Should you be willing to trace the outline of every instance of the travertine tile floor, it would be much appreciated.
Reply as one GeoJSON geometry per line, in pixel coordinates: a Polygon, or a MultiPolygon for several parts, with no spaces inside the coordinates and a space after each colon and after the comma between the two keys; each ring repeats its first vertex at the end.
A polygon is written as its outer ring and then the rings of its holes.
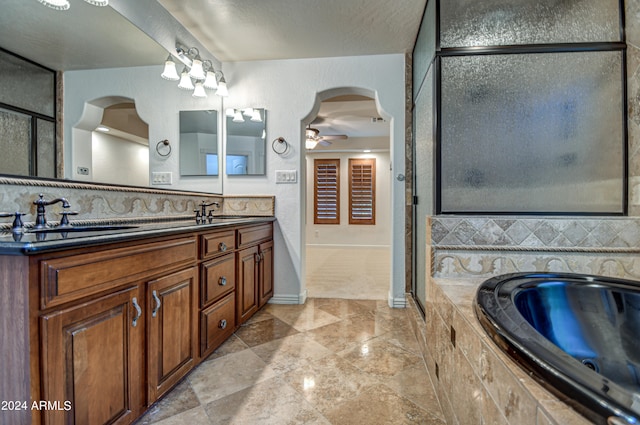
{"type": "Polygon", "coordinates": [[[231,424],[247,425],[318,424],[348,425],[403,424],[444,424],[444,420],[404,309],[390,309],[384,301],[311,298],[303,305],[267,305],[141,419],[138,424],[180,425],[231,424]]]}

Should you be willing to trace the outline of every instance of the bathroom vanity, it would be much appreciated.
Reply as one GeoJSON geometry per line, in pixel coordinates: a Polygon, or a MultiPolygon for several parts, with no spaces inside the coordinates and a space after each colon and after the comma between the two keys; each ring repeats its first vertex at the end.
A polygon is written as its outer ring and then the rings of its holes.
{"type": "Polygon", "coordinates": [[[1,415],[5,424],[127,424],[132,422],[212,352],[273,296],[273,217],[214,220],[206,225],[187,222],[141,225],[135,228],[97,232],[40,235],[26,234],[18,242],[5,236],[0,242],[0,322],[4,334],[0,354],[4,364],[0,379],[0,396],[13,402],[1,415]]]}

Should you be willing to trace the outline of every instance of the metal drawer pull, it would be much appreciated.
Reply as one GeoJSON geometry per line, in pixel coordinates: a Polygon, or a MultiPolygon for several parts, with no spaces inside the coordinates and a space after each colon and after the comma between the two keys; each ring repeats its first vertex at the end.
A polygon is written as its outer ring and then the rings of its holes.
{"type": "Polygon", "coordinates": [[[152,293],[153,298],[156,304],[156,305],[152,312],[152,317],[156,317],[157,313],[161,306],[161,301],[157,294],[156,290],[155,289],[152,293]]]}
{"type": "Polygon", "coordinates": [[[261,260],[260,255],[259,253],[255,253],[254,256],[254,261],[255,263],[259,263],[261,260]]]}
{"type": "Polygon", "coordinates": [[[141,317],[142,313],[142,311],[140,307],[137,302],[137,298],[135,297],[133,297],[132,301],[133,307],[134,307],[136,311],[136,316],[133,318],[132,325],[134,328],[135,326],[136,328],[138,319],[141,317]]]}
{"type": "Polygon", "coordinates": [[[224,286],[227,284],[227,280],[226,277],[222,276],[223,277],[220,277],[218,282],[220,286],[224,286]]]}
{"type": "Polygon", "coordinates": [[[219,324],[218,327],[221,329],[225,329],[227,326],[227,321],[224,319],[222,319],[219,324]]]}
{"type": "Polygon", "coordinates": [[[225,243],[224,242],[220,242],[219,245],[219,251],[224,252],[227,250],[227,247],[225,243]]]}

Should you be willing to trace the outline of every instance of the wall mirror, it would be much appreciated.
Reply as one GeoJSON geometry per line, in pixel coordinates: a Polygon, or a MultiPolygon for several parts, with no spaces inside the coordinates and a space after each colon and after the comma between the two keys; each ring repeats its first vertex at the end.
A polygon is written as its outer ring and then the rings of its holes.
{"type": "Polygon", "coordinates": [[[227,109],[226,114],[226,135],[225,170],[227,175],[264,175],[266,167],[266,110],[262,108],[246,108],[242,109],[227,109]]]}
{"type": "Polygon", "coordinates": [[[198,111],[180,111],[179,116],[180,131],[179,150],[180,176],[215,176],[219,175],[220,161],[218,147],[218,113],[214,110],[200,110],[198,111]]]}
{"type": "MultiPolygon", "coordinates": [[[[44,93],[35,90],[35,78],[43,79],[35,72],[0,72],[3,81],[15,89],[2,91],[3,96],[19,91],[17,108],[36,111],[37,137],[32,141],[20,142],[19,147],[34,145],[39,150],[28,149],[17,157],[0,164],[0,173],[15,176],[37,176],[58,179],[97,181],[91,161],[75,164],[77,150],[85,150],[88,145],[75,143],[79,121],[87,109],[95,110],[97,116],[113,105],[100,104],[106,97],[127,97],[126,101],[135,103],[140,116],[148,125],[148,137],[143,137],[152,148],[147,156],[148,167],[145,172],[137,165],[141,180],[126,179],[126,183],[116,179],[100,178],[101,183],[120,185],[150,187],[149,174],[158,167],[175,167],[174,176],[178,174],[179,136],[177,111],[181,109],[198,109],[191,97],[183,99],[174,85],[160,78],[157,68],[167,56],[167,50],[158,43],[167,41],[160,37],[155,40],[131,23],[142,20],[153,11],[115,1],[107,7],[97,7],[83,1],[72,1],[69,10],[56,11],[35,1],[3,0],[0,16],[0,48],[7,49],[12,62],[3,69],[14,70],[17,56],[21,62],[34,62],[36,71],[43,67],[49,82],[44,93]],[[155,154],[155,144],[163,138],[170,139],[174,148],[173,154],[165,158],[155,154]],[[27,92],[21,91],[14,81],[23,81],[32,89],[27,92]],[[46,100],[50,110],[44,111],[35,108],[46,100]],[[160,106],[164,102],[172,105],[176,110],[160,106]],[[123,9],[130,15],[126,18],[119,12],[123,9]],[[38,161],[30,163],[29,154],[38,161]],[[8,167],[15,163],[19,163],[19,167],[8,167]],[[175,121],[168,117],[175,113],[175,121]]],[[[29,117],[2,108],[0,112],[0,125],[5,131],[0,137],[0,145],[8,140],[7,123],[16,122],[23,127],[30,128],[29,117]]],[[[168,189],[204,190],[222,194],[222,180],[201,182],[191,179],[180,187],[152,186],[157,190],[168,189]]],[[[220,109],[220,101],[211,97],[207,102],[200,101],[201,109],[220,109]]],[[[89,134],[96,129],[95,125],[82,131],[89,134]]],[[[0,98],[0,103],[14,104],[0,98]]]]}

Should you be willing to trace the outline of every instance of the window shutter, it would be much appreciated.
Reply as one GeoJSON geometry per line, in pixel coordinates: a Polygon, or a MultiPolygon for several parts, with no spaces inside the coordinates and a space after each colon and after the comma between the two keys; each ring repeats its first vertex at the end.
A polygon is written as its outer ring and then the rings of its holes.
{"type": "Polygon", "coordinates": [[[340,224],[340,181],[339,177],[340,159],[314,159],[314,224],[340,224]]]}
{"type": "Polygon", "coordinates": [[[375,225],[375,188],[376,184],[375,169],[375,159],[349,159],[349,224],[360,224],[375,225]]]}

